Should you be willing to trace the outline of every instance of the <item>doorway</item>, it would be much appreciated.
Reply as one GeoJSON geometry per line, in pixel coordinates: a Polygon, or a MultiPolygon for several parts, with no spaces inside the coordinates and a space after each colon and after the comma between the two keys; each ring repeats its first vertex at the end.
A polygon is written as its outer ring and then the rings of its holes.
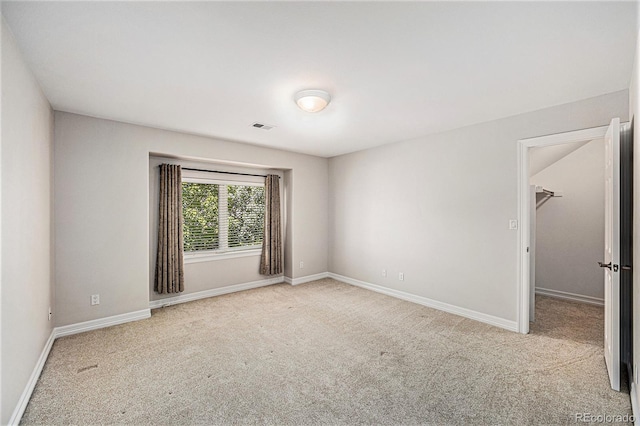
{"type": "MultiPolygon", "coordinates": [[[[530,214],[536,214],[532,204],[536,202],[530,182],[530,155],[533,149],[555,146],[586,143],[600,139],[605,139],[605,153],[607,160],[603,184],[607,182],[605,193],[605,217],[604,224],[608,224],[603,241],[604,254],[613,260],[601,262],[604,271],[605,315],[605,356],[613,389],[619,389],[620,367],[625,365],[630,366],[631,352],[626,347],[630,341],[632,318],[630,287],[626,283],[631,283],[630,242],[632,221],[631,214],[632,181],[624,177],[632,177],[632,142],[628,123],[620,124],[619,119],[615,119],[607,126],[523,140],[518,142],[518,187],[520,231],[518,235],[520,284],[518,288],[518,332],[528,333],[530,316],[534,307],[535,297],[532,278],[531,250],[532,246],[530,214]],[[614,250],[613,258],[611,254],[611,246],[614,250]],[[630,241],[624,241],[628,235],[630,241]]],[[[548,188],[547,195],[554,193],[553,188],[548,188]]],[[[600,261],[596,256],[592,262],[600,261]]]]}
{"type": "MultiPolygon", "coordinates": [[[[525,334],[529,332],[530,313],[532,306],[532,293],[530,254],[531,248],[531,224],[529,218],[532,207],[531,203],[532,193],[530,182],[530,149],[575,144],[583,144],[591,141],[603,139],[606,133],[608,126],[594,128],[528,139],[520,140],[518,144],[519,186],[518,194],[519,204],[519,218],[520,228],[518,245],[520,253],[519,260],[520,284],[518,291],[518,331],[525,334]]],[[[561,191],[560,187],[555,191],[561,191]]]]}
{"type": "Polygon", "coordinates": [[[530,321],[535,322],[535,294],[576,302],[604,306],[604,294],[602,272],[596,261],[604,259],[603,242],[605,238],[605,148],[603,138],[541,147],[529,147],[530,221],[530,321]]]}

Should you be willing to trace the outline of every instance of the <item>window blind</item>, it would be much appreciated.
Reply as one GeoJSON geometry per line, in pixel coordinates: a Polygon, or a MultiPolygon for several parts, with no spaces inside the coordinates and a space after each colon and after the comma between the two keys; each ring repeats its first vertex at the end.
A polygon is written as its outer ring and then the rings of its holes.
{"type": "Polygon", "coordinates": [[[219,185],[198,183],[182,182],[183,222],[184,252],[188,252],[208,250],[215,250],[219,248],[219,202],[218,191],[219,185]]]}
{"type": "Polygon", "coordinates": [[[262,245],[264,225],[264,216],[265,194],[263,185],[250,184],[208,183],[183,182],[184,247],[185,252],[207,251],[216,250],[221,251],[257,248],[262,245]]]}
{"type": "Polygon", "coordinates": [[[228,223],[228,235],[227,239],[229,248],[245,247],[252,246],[261,246],[263,240],[265,203],[265,195],[264,186],[232,185],[227,185],[227,208],[220,213],[220,223],[228,223]]]}

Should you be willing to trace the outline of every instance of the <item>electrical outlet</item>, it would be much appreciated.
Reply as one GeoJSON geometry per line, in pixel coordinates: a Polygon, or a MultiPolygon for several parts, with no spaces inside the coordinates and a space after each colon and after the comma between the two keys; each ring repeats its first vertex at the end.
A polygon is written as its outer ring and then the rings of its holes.
{"type": "Polygon", "coordinates": [[[518,221],[516,220],[509,220],[509,229],[512,230],[517,230],[518,228],[518,221]]]}
{"type": "Polygon", "coordinates": [[[91,305],[99,305],[100,303],[100,298],[99,294],[93,294],[95,295],[91,295],[91,305]]]}
{"type": "Polygon", "coordinates": [[[383,269],[381,274],[382,274],[383,277],[386,277],[387,276],[387,272],[386,269],[383,269]]]}
{"type": "Polygon", "coordinates": [[[400,281],[404,281],[404,273],[402,272],[400,272],[398,278],[400,281]]]}
{"type": "Polygon", "coordinates": [[[48,314],[48,321],[51,321],[52,316],[52,312],[51,307],[49,307],[48,314]]]}
{"type": "Polygon", "coordinates": [[[304,262],[302,261],[300,261],[300,267],[299,265],[300,269],[302,269],[304,268],[304,262]]]}

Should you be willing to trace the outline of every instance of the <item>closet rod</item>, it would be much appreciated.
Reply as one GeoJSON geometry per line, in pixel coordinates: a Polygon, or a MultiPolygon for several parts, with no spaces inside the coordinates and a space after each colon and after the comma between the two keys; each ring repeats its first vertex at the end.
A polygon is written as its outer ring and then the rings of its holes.
{"type": "Polygon", "coordinates": [[[262,177],[266,177],[266,175],[255,174],[243,173],[236,172],[220,171],[201,169],[182,167],[182,170],[196,171],[203,172],[217,173],[224,174],[229,174],[247,176],[262,177]]]}

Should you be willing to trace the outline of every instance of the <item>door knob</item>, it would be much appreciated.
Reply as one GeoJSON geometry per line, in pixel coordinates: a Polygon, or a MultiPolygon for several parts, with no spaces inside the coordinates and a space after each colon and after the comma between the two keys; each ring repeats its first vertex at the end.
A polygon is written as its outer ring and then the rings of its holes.
{"type": "Polygon", "coordinates": [[[612,266],[611,262],[610,262],[606,264],[605,264],[602,262],[598,262],[599,266],[602,268],[607,268],[611,270],[612,268],[612,266]]]}
{"type": "MultiPolygon", "coordinates": [[[[598,262],[599,266],[605,268],[607,268],[613,271],[614,272],[618,272],[619,268],[619,265],[617,264],[613,264],[613,266],[611,262],[605,264],[601,262],[598,262]]],[[[624,270],[624,267],[623,268],[624,270]]]]}

